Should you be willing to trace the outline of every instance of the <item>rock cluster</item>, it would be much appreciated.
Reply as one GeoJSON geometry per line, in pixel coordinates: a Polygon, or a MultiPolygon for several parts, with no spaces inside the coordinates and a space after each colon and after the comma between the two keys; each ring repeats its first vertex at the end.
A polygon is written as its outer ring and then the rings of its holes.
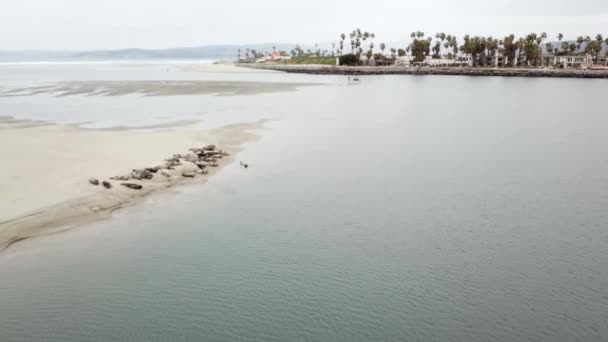
{"type": "MultiPolygon", "coordinates": [[[[144,185],[138,183],[142,182],[152,180],[158,175],[162,176],[165,179],[169,180],[174,176],[186,178],[194,178],[198,175],[207,175],[209,167],[219,167],[219,161],[229,156],[229,153],[219,150],[214,144],[199,148],[193,148],[189,150],[192,153],[184,154],[176,154],[169,158],[165,159],[161,165],[139,169],[134,169],[127,175],[122,175],[111,177],[110,180],[121,181],[121,186],[135,190],[140,190],[144,188],[144,185]],[[140,181],[137,183],[125,182],[131,180],[140,181]]],[[[101,183],[98,179],[92,178],[88,182],[95,186],[103,185],[107,189],[112,189],[112,184],[108,180],[101,183]]]]}

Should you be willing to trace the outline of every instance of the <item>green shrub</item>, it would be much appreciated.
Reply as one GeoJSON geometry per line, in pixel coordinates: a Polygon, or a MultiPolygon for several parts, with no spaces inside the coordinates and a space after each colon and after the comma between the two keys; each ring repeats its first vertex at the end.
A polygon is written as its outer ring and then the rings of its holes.
{"type": "Polygon", "coordinates": [[[347,54],[339,57],[339,63],[340,65],[355,66],[359,64],[359,59],[356,55],[352,54],[347,54]]]}

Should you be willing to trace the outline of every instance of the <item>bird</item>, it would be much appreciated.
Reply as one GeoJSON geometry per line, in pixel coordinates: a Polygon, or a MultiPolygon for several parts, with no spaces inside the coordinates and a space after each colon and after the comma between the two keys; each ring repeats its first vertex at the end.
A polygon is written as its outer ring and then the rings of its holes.
{"type": "Polygon", "coordinates": [[[241,161],[240,160],[240,165],[245,168],[248,168],[248,164],[241,161]]]}

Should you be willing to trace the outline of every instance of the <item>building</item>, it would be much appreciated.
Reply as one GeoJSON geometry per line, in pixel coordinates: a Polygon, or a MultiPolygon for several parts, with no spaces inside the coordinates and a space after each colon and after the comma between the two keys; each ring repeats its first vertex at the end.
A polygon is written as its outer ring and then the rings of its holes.
{"type": "MultiPolygon", "coordinates": [[[[586,55],[566,55],[562,56],[548,55],[543,55],[542,60],[542,66],[551,66],[563,68],[588,68],[594,65],[594,57],[588,54],[586,55]]],[[[604,56],[603,61],[604,65],[606,65],[606,59],[604,56]]],[[[600,63],[602,60],[600,57],[600,63]]]]}

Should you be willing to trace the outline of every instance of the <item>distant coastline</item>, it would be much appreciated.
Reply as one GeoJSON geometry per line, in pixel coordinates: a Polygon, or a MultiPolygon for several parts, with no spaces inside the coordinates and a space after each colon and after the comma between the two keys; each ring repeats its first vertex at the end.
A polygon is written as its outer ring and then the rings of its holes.
{"type": "Polygon", "coordinates": [[[412,67],[392,66],[380,67],[358,66],[302,65],[274,64],[264,63],[266,64],[238,63],[236,65],[240,67],[255,69],[279,71],[291,73],[317,74],[338,75],[443,75],[466,76],[488,76],[511,77],[532,77],[565,78],[608,79],[608,70],[576,69],[554,69],[532,68],[492,68],[470,67],[412,67]]]}

